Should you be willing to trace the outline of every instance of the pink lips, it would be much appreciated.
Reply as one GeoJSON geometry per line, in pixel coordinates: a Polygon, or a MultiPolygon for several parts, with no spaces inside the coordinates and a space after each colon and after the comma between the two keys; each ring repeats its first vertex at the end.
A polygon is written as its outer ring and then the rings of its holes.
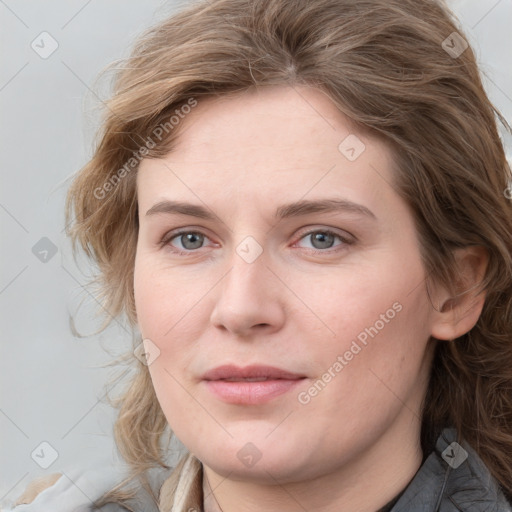
{"type": "Polygon", "coordinates": [[[207,372],[203,377],[209,391],[225,402],[235,404],[255,405],[265,403],[297,386],[306,376],[289,372],[276,367],[253,365],[242,368],[231,365],[224,365],[207,372]]]}

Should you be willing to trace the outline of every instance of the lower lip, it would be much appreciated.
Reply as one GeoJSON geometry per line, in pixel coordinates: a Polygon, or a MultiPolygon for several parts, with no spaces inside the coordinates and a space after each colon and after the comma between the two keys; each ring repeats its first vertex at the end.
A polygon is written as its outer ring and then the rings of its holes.
{"type": "Polygon", "coordinates": [[[212,393],[225,402],[233,404],[255,405],[267,402],[291,390],[305,379],[300,379],[288,380],[284,379],[261,381],[235,381],[237,382],[223,380],[211,381],[205,381],[208,388],[212,393]]]}

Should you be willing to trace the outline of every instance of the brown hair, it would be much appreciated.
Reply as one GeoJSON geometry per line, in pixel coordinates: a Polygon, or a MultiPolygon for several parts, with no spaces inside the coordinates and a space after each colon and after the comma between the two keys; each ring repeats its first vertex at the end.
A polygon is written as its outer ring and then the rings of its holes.
{"type": "MultiPolygon", "coordinates": [[[[510,499],[512,486],[512,205],[506,193],[512,175],[497,128],[497,117],[508,131],[512,129],[486,96],[471,45],[458,55],[448,52],[465,34],[448,8],[436,0],[212,0],[195,2],[147,31],[137,42],[130,56],[118,71],[93,157],[80,171],[68,193],[67,217],[76,217],[69,231],[76,249],[78,243],[98,264],[103,301],[112,316],[126,315],[131,326],[136,324],[133,290],[133,272],[138,230],[135,176],[139,157],[161,157],[173,149],[181,125],[170,122],[171,116],[186,112],[185,107],[202,98],[224,96],[267,85],[304,85],[321,89],[358,127],[385,139],[393,150],[397,191],[413,210],[424,266],[430,280],[445,283],[455,295],[457,270],[452,250],[477,244],[487,249],[490,259],[481,287],[487,298],[477,324],[459,339],[437,343],[422,419],[421,444],[426,451],[443,427],[454,425],[460,438],[472,445],[510,499]],[[161,126],[167,127],[164,138],[155,136],[161,126]]],[[[121,454],[141,481],[147,468],[165,466],[166,447],[160,442],[169,427],[156,398],[147,367],[130,354],[138,372],[117,405],[121,409],[113,431],[121,454]]],[[[121,500],[121,485],[101,501],[121,500]]]]}

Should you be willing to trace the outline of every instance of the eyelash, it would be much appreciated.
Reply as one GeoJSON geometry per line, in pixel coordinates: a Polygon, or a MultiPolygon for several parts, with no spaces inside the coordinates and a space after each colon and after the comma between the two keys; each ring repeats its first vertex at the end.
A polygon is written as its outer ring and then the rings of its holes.
{"type": "MultiPolygon", "coordinates": [[[[209,237],[200,231],[190,230],[183,230],[165,235],[159,244],[162,248],[166,246],[169,247],[172,252],[179,255],[190,255],[196,253],[199,249],[183,250],[179,249],[171,245],[170,242],[181,235],[188,234],[197,234],[207,238],[209,237]]],[[[346,246],[352,245],[355,241],[350,240],[331,230],[327,229],[315,229],[302,234],[298,240],[299,241],[315,233],[321,233],[329,235],[332,235],[340,240],[346,246]]],[[[337,249],[329,248],[325,250],[306,248],[309,252],[318,253],[316,254],[338,252],[343,249],[337,249]]]]}

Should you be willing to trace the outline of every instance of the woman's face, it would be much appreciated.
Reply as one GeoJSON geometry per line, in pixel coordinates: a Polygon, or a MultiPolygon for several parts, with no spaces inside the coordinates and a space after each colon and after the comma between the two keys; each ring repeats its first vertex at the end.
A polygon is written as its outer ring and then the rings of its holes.
{"type": "Polygon", "coordinates": [[[158,400],[174,433],[203,463],[217,473],[241,479],[299,481],[357,465],[362,472],[384,454],[419,451],[420,406],[427,383],[430,360],[431,308],[425,289],[425,275],[411,211],[393,188],[391,152],[384,143],[354,131],[327,96],[313,88],[270,87],[233,97],[202,101],[180,122],[185,123],[176,149],[163,160],[143,160],[138,173],[139,230],[134,283],[138,323],[149,354],[149,368],[158,400]]]}

